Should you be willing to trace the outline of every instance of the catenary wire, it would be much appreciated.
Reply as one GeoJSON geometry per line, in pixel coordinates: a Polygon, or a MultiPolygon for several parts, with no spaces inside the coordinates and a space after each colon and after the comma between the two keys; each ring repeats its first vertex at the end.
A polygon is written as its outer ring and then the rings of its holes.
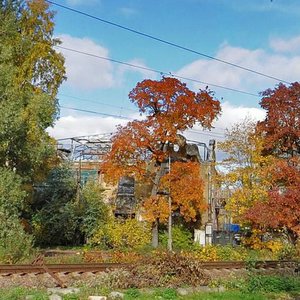
{"type": "MultiPolygon", "coordinates": [[[[66,97],[69,98],[73,98],[73,99],[81,101],[94,103],[100,105],[110,106],[116,108],[118,108],[122,110],[126,110],[131,111],[136,113],[140,113],[139,112],[138,110],[126,108],[121,106],[113,105],[106,104],[101,102],[95,101],[89,99],[72,96],[64,94],[60,94],[60,96],[66,97]]],[[[223,132],[220,132],[214,131],[215,135],[216,134],[224,135],[224,131],[227,129],[226,128],[218,127],[213,126],[214,129],[218,129],[223,131],[223,132]]],[[[112,116],[118,117],[121,115],[113,115],[112,116]]],[[[127,117],[128,116],[123,116],[121,117],[127,118],[127,117]]],[[[133,118],[131,118],[131,120],[133,120],[133,118]]],[[[198,129],[194,129],[192,130],[196,130],[198,129]]],[[[128,119],[130,119],[130,118],[129,116],[128,119]]],[[[61,100],[60,98],[59,100],[61,100]]],[[[95,112],[96,114],[96,111],[95,112]]]]}
{"type": "Polygon", "coordinates": [[[118,24],[90,14],[55,2],[54,1],[46,0],[46,2],[56,6],[76,13],[96,20],[101,22],[133,33],[142,36],[173,47],[192,53],[196,54],[203,57],[237,68],[251,73],[281,82],[288,84],[291,83],[287,81],[252,69],[248,68],[241,65],[224,60],[189,48],[185,47],[173,42],[165,40],[143,32],[128,27],[123,25],[118,24]]]}
{"type": "Polygon", "coordinates": [[[185,77],[169,72],[162,71],[145,67],[129,63],[124,62],[117,60],[109,58],[78,50],[66,47],[56,45],[55,47],[61,49],[88,56],[120,64],[125,65],[130,67],[144,70],[148,71],[162,75],[172,76],[177,78],[180,79],[189,81],[203,84],[223,89],[248,95],[256,97],[260,97],[260,95],[228,87],[211,83],[206,82],[190,78],[185,77]]]}
{"type": "MultiPolygon", "coordinates": [[[[126,120],[134,120],[136,119],[120,115],[110,114],[100,112],[92,110],[88,110],[71,107],[65,106],[60,105],[59,107],[65,109],[81,112],[82,112],[99,115],[110,117],[113,117],[126,120]]],[[[225,136],[220,133],[208,132],[203,132],[200,130],[194,129],[190,129],[186,132],[190,132],[198,134],[211,136],[220,137],[218,138],[225,136]]]]}
{"type": "Polygon", "coordinates": [[[110,107],[128,111],[137,112],[138,114],[138,111],[133,109],[127,108],[122,106],[112,105],[114,104],[109,104],[101,102],[98,101],[85,98],[78,97],[64,94],[60,93],[59,94],[60,97],[64,97],[74,99],[80,101],[94,103],[96,104],[110,107]]]}

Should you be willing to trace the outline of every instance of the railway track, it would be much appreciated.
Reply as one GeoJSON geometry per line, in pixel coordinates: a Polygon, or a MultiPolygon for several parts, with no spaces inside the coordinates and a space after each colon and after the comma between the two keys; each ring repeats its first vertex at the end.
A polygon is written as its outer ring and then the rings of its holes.
{"type": "MultiPolygon", "coordinates": [[[[41,264],[21,265],[0,265],[0,278],[14,276],[23,276],[27,275],[36,276],[46,273],[51,276],[57,285],[61,287],[67,287],[61,277],[70,274],[75,274],[79,275],[84,274],[96,274],[100,272],[121,268],[125,268],[130,267],[130,264],[118,263],[96,263],[74,264],[47,264],[39,263],[41,264]]],[[[223,261],[221,262],[203,262],[202,267],[204,271],[230,271],[246,269],[249,265],[248,263],[237,261],[223,261]]],[[[299,264],[294,261],[259,261],[251,265],[252,268],[267,270],[268,269],[276,269],[289,268],[295,270],[295,274],[299,268],[299,264]]]]}
{"type": "MultiPolygon", "coordinates": [[[[109,269],[124,268],[130,266],[130,264],[122,263],[86,263],[84,264],[53,264],[31,265],[0,265],[0,274],[5,274],[9,277],[9,274],[28,273],[42,273],[46,272],[45,267],[54,273],[89,272],[100,272],[105,271],[109,269]]],[[[205,262],[201,263],[202,267],[206,270],[217,269],[243,269],[248,267],[247,263],[239,261],[221,261],[216,262],[205,262]]],[[[251,267],[258,269],[280,268],[284,267],[288,265],[296,264],[296,261],[258,261],[251,267]]]]}

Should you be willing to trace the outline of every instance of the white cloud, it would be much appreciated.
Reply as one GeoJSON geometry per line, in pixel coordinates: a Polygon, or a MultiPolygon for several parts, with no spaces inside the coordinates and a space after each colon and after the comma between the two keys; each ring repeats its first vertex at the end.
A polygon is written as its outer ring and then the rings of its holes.
{"type": "Polygon", "coordinates": [[[290,53],[300,52],[300,36],[297,36],[288,40],[287,40],[280,38],[275,38],[271,39],[270,44],[271,48],[278,52],[292,52],[290,53]]]}
{"type": "Polygon", "coordinates": [[[58,36],[62,43],[61,47],[72,49],[78,51],[76,52],[61,48],[57,48],[64,56],[67,75],[67,80],[66,84],[75,89],[89,90],[93,90],[101,88],[110,88],[119,87],[123,82],[127,72],[138,74],[142,79],[155,77],[155,73],[147,70],[147,66],[143,60],[138,58],[134,58],[127,62],[129,65],[116,64],[108,60],[110,58],[108,49],[96,43],[91,39],[86,37],[82,38],[73,37],[67,34],[63,34],[58,36]],[[129,66],[131,64],[142,68],[133,68],[129,66]],[[84,53],[91,54],[86,56],[84,53]]]}
{"type": "Polygon", "coordinates": [[[53,137],[57,139],[73,137],[106,133],[116,132],[116,126],[121,125],[123,126],[127,124],[127,122],[134,120],[134,119],[141,120],[142,118],[139,113],[140,112],[135,112],[125,117],[111,116],[106,116],[84,115],[67,109],[64,111],[65,115],[59,118],[56,122],[54,126],[47,129],[48,133],[53,137]]]}
{"type": "MultiPolygon", "coordinates": [[[[62,117],[58,120],[53,128],[48,128],[49,134],[57,139],[69,137],[73,137],[85,135],[90,135],[94,134],[116,132],[116,125],[124,125],[129,121],[115,117],[102,117],[77,114],[73,115],[68,114],[68,115],[62,117]]],[[[185,134],[190,139],[204,142],[208,142],[208,140],[213,138],[219,140],[223,139],[224,130],[227,128],[229,129],[232,125],[241,121],[248,117],[256,121],[264,119],[265,115],[264,110],[258,108],[239,106],[235,106],[225,101],[222,105],[222,114],[217,121],[214,122],[215,129],[203,131],[200,126],[196,126],[185,134]]],[[[130,119],[142,119],[138,112],[129,116],[130,119]]]]}
{"type": "Polygon", "coordinates": [[[81,115],[77,116],[72,115],[68,115],[60,118],[56,123],[53,128],[48,128],[49,134],[57,139],[88,135],[115,132],[116,130],[116,126],[120,124],[124,125],[128,122],[127,120],[110,117],[105,117],[85,116],[81,115]]]}
{"type": "MultiPolygon", "coordinates": [[[[292,82],[298,80],[300,76],[300,54],[286,55],[280,53],[268,52],[262,49],[251,50],[238,47],[234,47],[226,43],[222,45],[215,56],[218,59],[223,60],[266,74],[273,76],[286,81],[292,82]]],[[[271,87],[278,83],[274,80],[233,67],[217,61],[206,59],[199,59],[185,66],[175,73],[183,77],[191,78],[215,84],[256,93],[271,87]]],[[[194,82],[194,88],[198,88],[204,86],[194,82]]],[[[290,44],[298,44],[298,38],[290,44]]]]}
{"type": "Polygon", "coordinates": [[[192,130],[187,133],[187,138],[194,140],[200,140],[206,143],[211,139],[215,139],[220,141],[224,139],[225,129],[230,129],[233,125],[242,121],[246,118],[248,118],[254,121],[259,121],[263,120],[265,116],[265,112],[263,109],[251,107],[241,106],[237,106],[233,105],[228,102],[224,102],[220,104],[222,108],[222,113],[220,117],[213,124],[214,128],[210,131],[204,130],[199,126],[195,126],[192,130]]]}
{"type": "Polygon", "coordinates": [[[264,119],[265,115],[265,111],[262,109],[253,107],[235,106],[229,103],[229,102],[225,102],[221,104],[222,110],[222,114],[219,118],[219,119],[214,122],[214,126],[217,128],[227,129],[226,128],[230,129],[231,126],[243,120],[247,117],[254,120],[255,121],[260,121],[264,119]]]}
{"type": "MultiPolygon", "coordinates": [[[[67,84],[73,87],[81,89],[88,89],[107,88],[112,87],[115,83],[113,76],[114,69],[112,63],[106,60],[98,59],[85,55],[62,49],[58,49],[64,54],[66,60],[67,84]]],[[[65,34],[58,36],[62,41],[62,47],[73,49],[83,52],[91,53],[101,57],[108,58],[109,53],[107,49],[97,44],[89,38],[78,38],[65,34]]]]}

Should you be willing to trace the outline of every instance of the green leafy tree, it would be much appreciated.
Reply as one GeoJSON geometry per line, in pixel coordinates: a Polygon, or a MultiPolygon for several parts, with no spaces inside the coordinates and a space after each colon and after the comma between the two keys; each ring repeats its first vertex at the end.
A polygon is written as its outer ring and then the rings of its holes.
{"type": "Polygon", "coordinates": [[[104,203],[103,198],[103,189],[96,181],[92,180],[87,182],[87,184],[83,187],[82,194],[83,205],[84,205],[82,220],[82,230],[85,236],[85,239],[88,240],[100,227],[112,220],[112,213],[110,208],[108,204],[104,203]]]}
{"type": "Polygon", "coordinates": [[[26,1],[9,0],[0,2],[0,114],[0,166],[6,166],[22,176],[29,183],[40,180],[44,175],[55,154],[54,141],[46,132],[46,128],[53,125],[58,113],[58,108],[56,96],[58,89],[64,78],[65,73],[63,57],[53,49],[58,44],[58,40],[53,38],[53,12],[49,11],[47,2],[40,0],[30,0],[26,1]]]}
{"type": "Polygon", "coordinates": [[[19,175],[16,174],[12,171],[6,168],[0,168],[0,262],[5,263],[15,263],[29,256],[32,251],[32,247],[33,237],[25,233],[24,229],[19,218],[19,216],[24,204],[25,193],[22,189],[22,181],[19,175]]]}
{"type": "Polygon", "coordinates": [[[26,194],[22,189],[22,181],[21,177],[16,174],[12,171],[6,168],[0,168],[0,208],[4,211],[9,215],[19,215],[24,203],[24,199],[26,194]]]}
{"type": "Polygon", "coordinates": [[[68,245],[79,244],[81,240],[80,225],[80,214],[76,201],[76,195],[77,191],[76,182],[71,169],[66,166],[61,166],[52,170],[45,182],[36,187],[36,190],[34,194],[33,217],[32,223],[33,225],[33,231],[36,238],[36,243],[41,246],[58,245],[68,245]]]}
{"type": "Polygon", "coordinates": [[[0,207],[0,262],[13,264],[18,262],[29,257],[33,252],[33,236],[26,233],[25,232],[23,227],[19,220],[17,215],[8,215],[7,212],[0,207]]]}
{"type": "Polygon", "coordinates": [[[226,171],[220,174],[220,180],[225,187],[230,190],[231,195],[226,202],[226,208],[231,212],[231,216],[234,218],[234,222],[247,223],[244,215],[245,211],[256,203],[266,200],[268,196],[268,190],[271,184],[271,180],[268,167],[272,164],[274,160],[271,156],[262,156],[262,150],[264,141],[260,135],[256,134],[255,129],[256,123],[246,118],[245,120],[240,123],[235,124],[231,129],[226,131],[226,137],[225,141],[219,144],[219,148],[224,151],[227,155],[220,165],[226,171]]]}
{"type": "Polygon", "coordinates": [[[79,191],[74,175],[74,171],[67,165],[61,165],[50,172],[47,180],[43,183],[36,187],[34,198],[33,226],[37,244],[42,246],[65,245],[78,245],[83,243],[89,239],[94,233],[100,227],[110,221],[112,215],[109,206],[103,202],[103,190],[96,181],[90,181],[83,187],[82,191],[79,191]]]}

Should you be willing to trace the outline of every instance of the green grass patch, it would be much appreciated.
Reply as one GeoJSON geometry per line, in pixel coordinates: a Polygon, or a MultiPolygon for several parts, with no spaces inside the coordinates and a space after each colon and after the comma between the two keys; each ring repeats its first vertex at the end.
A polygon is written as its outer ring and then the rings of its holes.
{"type": "Polygon", "coordinates": [[[21,287],[18,287],[14,288],[10,288],[0,289],[0,299],[3,300],[24,300],[27,295],[31,295],[32,296],[31,300],[48,300],[49,296],[46,291],[21,287]]]}
{"type": "Polygon", "coordinates": [[[132,300],[136,299],[141,300],[154,300],[158,299],[163,300],[210,300],[214,299],[225,300],[264,300],[271,299],[266,296],[260,293],[246,293],[238,291],[213,292],[203,292],[195,293],[188,295],[184,296],[180,296],[175,289],[160,289],[153,292],[155,293],[141,293],[138,295],[132,295],[125,292],[125,300],[132,300]]]}

